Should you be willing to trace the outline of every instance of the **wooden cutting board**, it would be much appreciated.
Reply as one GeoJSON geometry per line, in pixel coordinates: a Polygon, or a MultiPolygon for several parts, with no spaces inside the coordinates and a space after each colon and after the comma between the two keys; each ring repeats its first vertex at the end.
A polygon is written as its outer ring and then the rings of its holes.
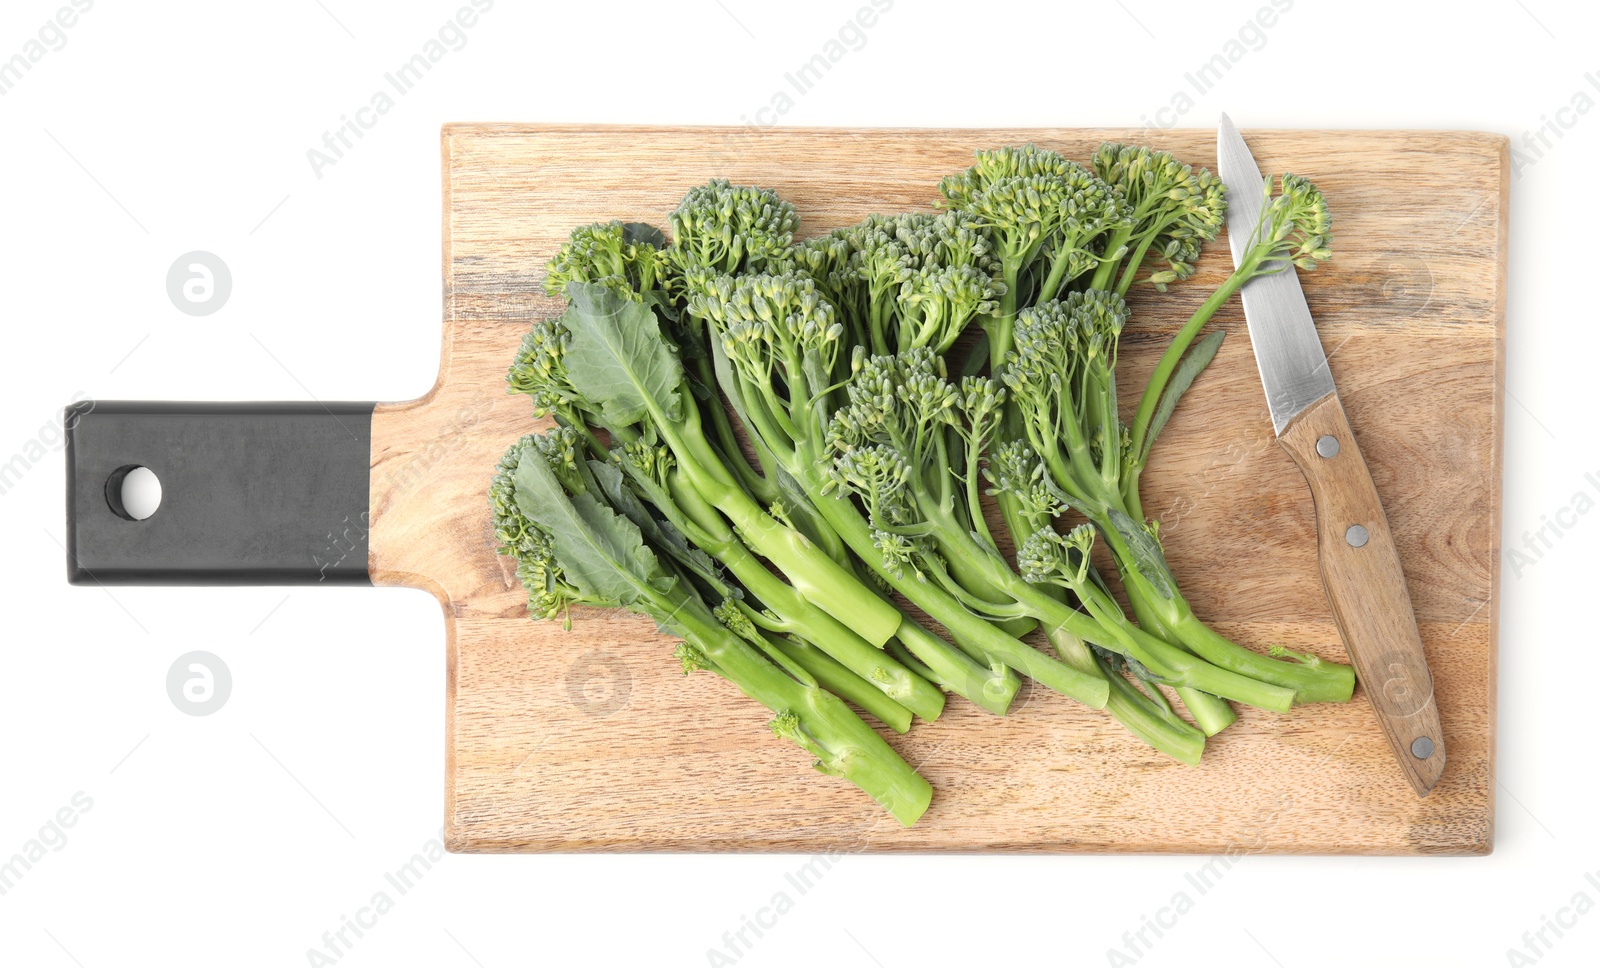
{"type": "MultiPolygon", "coordinates": [[[[495,556],[484,492],[494,461],[533,424],[526,398],[506,395],[502,376],[530,320],[561,310],[540,288],[544,264],[574,225],[617,218],[662,224],[685,190],[714,176],[774,188],[799,207],[807,236],[877,213],[929,206],[940,176],[964,168],[975,149],[1031,141],[1085,161],[1102,139],[1151,143],[1197,165],[1215,165],[1212,132],[1099,129],[975,130],[831,130],[452,125],[443,129],[444,337],[439,382],[422,400],[378,407],[372,426],[370,565],[375,582],[429,589],[445,608],[448,632],[446,839],[452,851],[649,850],[903,850],[1485,853],[1492,849],[1508,162],[1504,137],[1464,132],[1245,132],[1263,171],[1308,175],[1324,190],[1335,218],[1335,259],[1302,279],[1337,381],[1395,531],[1435,682],[1450,760],[1437,790],[1419,801],[1402,778],[1361,690],[1350,705],[1311,705],[1281,716],[1246,710],[1192,769],[1163,759],[1105,715],[1034,688],[1002,719],[953,698],[942,718],[889,741],[934,784],[934,804],[913,830],[902,829],[852,786],[810,771],[807,756],[764,730],[770,714],[712,675],[683,676],[651,622],[619,612],[575,610],[571,628],[529,621],[511,567],[495,556]]],[[[1238,641],[1260,649],[1277,642],[1344,660],[1317,573],[1313,508],[1304,480],[1275,442],[1237,300],[1214,320],[1231,334],[1166,431],[1146,477],[1148,512],[1159,517],[1170,560],[1198,614],[1238,641]]],[[[1204,255],[1197,278],[1165,297],[1137,300],[1122,356],[1135,388],[1171,332],[1232,267],[1222,240],[1204,255]]]]}

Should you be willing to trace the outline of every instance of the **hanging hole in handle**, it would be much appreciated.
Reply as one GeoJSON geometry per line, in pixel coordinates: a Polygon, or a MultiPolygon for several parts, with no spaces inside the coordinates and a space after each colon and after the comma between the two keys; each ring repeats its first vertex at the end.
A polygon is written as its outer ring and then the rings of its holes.
{"type": "Polygon", "coordinates": [[[107,480],[105,492],[108,505],[117,516],[129,521],[142,521],[152,516],[160,506],[162,495],[161,483],[156,474],[147,467],[140,465],[124,465],[113,472],[107,480]]]}

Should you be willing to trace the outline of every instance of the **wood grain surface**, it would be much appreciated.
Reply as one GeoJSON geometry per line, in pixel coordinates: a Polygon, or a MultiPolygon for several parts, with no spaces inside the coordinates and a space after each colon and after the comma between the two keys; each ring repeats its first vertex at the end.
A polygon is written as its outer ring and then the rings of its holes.
{"type": "MultiPolygon", "coordinates": [[[[645,850],[1153,851],[1344,853],[1486,853],[1493,847],[1495,686],[1508,165],[1504,137],[1462,132],[1245,131],[1263,171],[1305,174],[1325,191],[1335,219],[1334,260],[1302,279],[1346,409],[1391,522],[1434,680],[1450,761],[1434,793],[1419,800],[1399,771],[1362,688],[1350,705],[1313,705],[1280,716],[1243,709],[1240,721],[1211,742],[1198,769],[1164,760],[1103,714],[1026,686],[1011,715],[998,719],[954,698],[942,719],[889,739],[935,786],[933,808],[906,831],[850,785],[810,771],[806,755],[764,731],[768,713],[710,674],[684,678],[650,622],[620,613],[575,610],[571,628],[528,621],[512,570],[495,555],[484,492],[495,460],[532,425],[526,398],[506,396],[502,375],[529,321],[562,308],[541,292],[542,267],[574,225],[615,218],[662,223],[686,189],[716,176],[775,188],[799,207],[807,236],[880,212],[929,206],[939,177],[967,165],[974,149],[1030,141],[1084,160],[1103,139],[1153,143],[1196,165],[1214,165],[1213,133],[1199,130],[842,130],[453,125],[444,129],[444,336],[439,383],[421,400],[379,407],[373,421],[371,567],[375,582],[429,589],[446,609],[448,640],[446,839],[452,851],[645,850]]],[[[1230,336],[1168,425],[1145,479],[1147,513],[1160,518],[1169,558],[1198,615],[1235,640],[1261,650],[1274,643],[1345,659],[1318,575],[1314,510],[1305,480],[1275,440],[1237,300],[1214,319],[1230,336]]],[[[1162,297],[1137,297],[1123,343],[1124,389],[1139,387],[1168,336],[1232,267],[1224,241],[1207,248],[1197,278],[1162,297]]]]}

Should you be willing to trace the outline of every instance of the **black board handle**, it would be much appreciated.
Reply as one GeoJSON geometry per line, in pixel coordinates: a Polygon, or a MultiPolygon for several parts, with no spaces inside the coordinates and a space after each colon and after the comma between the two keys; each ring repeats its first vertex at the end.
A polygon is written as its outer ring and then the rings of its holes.
{"type": "Polygon", "coordinates": [[[65,409],[68,580],[74,584],[171,585],[370,584],[367,550],[372,403],[81,401],[65,409]],[[128,471],[148,467],[161,483],[161,503],[150,517],[135,521],[121,504],[121,484],[128,471]]]}

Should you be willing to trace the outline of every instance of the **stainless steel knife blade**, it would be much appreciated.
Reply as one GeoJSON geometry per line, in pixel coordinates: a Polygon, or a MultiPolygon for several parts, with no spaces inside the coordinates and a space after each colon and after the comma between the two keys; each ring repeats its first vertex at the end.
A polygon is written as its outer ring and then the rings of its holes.
{"type": "MultiPolygon", "coordinates": [[[[1293,264],[1285,262],[1281,271],[1252,280],[1243,287],[1240,294],[1276,434],[1281,434],[1291,419],[1319,399],[1336,391],[1328,364],[1293,264]]],[[[1264,180],[1251,152],[1230,119],[1223,114],[1218,131],[1218,172],[1227,187],[1227,234],[1236,265],[1256,240],[1264,199],[1264,180]]]]}

